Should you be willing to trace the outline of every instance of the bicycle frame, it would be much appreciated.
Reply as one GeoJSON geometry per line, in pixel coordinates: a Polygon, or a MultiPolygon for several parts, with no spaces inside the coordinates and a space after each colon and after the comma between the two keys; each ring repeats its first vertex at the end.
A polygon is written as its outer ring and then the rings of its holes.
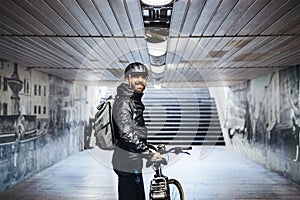
{"type": "MultiPolygon", "coordinates": [[[[181,185],[178,181],[174,179],[170,179],[166,176],[163,175],[162,170],[162,164],[167,165],[167,161],[164,159],[162,159],[158,161],[152,161],[154,162],[150,164],[153,166],[155,172],[154,177],[151,181],[150,184],[150,192],[149,194],[150,200],[163,199],[169,200],[173,199],[170,193],[170,185],[174,185],[175,186],[179,196],[180,200],[184,200],[184,195],[183,190],[181,185]]],[[[151,148],[154,149],[162,154],[166,154],[171,152],[177,154],[181,153],[185,153],[190,154],[181,150],[190,150],[191,148],[192,147],[184,148],[176,147],[171,149],[167,151],[163,148],[157,150],[156,148],[152,146],[151,148]]]]}
{"type": "Polygon", "coordinates": [[[170,199],[170,194],[168,182],[168,177],[167,177],[162,174],[162,170],[161,165],[157,166],[154,166],[155,170],[155,174],[153,179],[151,180],[150,187],[150,199],[170,199]]]}

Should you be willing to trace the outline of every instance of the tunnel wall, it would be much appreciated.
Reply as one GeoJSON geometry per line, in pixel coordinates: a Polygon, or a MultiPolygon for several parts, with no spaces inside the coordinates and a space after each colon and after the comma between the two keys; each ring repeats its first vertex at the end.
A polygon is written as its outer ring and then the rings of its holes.
{"type": "Polygon", "coordinates": [[[87,90],[85,86],[50,75],[33,69],[29,69],[15,63],[7,62],[3,62],[0,71],[0,169],[0,192],[15,184],[31,176],[77,152],[84,149],[84,126],[88,123],[86,119],[87,90]],[[18,114],[14,111],[15,107],[12,98],[12,90],[8,82],[17,66],[19,81],[22,81],[22,88],[19,93],[19,110],[18,114]]]}
{"type": "Polygon", "coordinates": [[[74,153],[79,151],[80,142],[79,139],[79,135],[81,130],[80,126],[58,131],[56,134],[47,134],[36,139],[31,141],[25,142],[21,142],[11,145],[0,146],[0,172],[1,170],[0,179],[0,191],[3,191],[9,187],[19,182],[64,159],[70,155],[74,153]]]}
{"type": "Polygon", "coordinates": [[[300,185],[300,154],[299,150],[300,103],[299,84],[300,72],[300,66],[298,65],[283,70],[270,73],[252,80],[229,87],[223,88],[212,88],[211,93],[216,99],[217,104],[224,135],[226,136],[225,140],[228,147],[240,153],[271,170],[276,172],[294,182],[300,185]]]}

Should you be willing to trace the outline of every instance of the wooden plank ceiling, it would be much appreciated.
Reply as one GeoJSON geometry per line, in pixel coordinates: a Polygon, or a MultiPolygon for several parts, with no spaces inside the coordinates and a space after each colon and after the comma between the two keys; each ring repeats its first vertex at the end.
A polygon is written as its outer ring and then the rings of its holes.
{"type": "MultiPolygon", "coordinates": [[[[122,79],[122,73],[127,64],[134,61],[140,61],[150,67],[149,57],[145,37],[143,18],[141,10],[141,1],[135,0],[0,0],[0,59],[17,63],[27,67],[45,72],[64,79],[88,82],[101,80],[105,82],[118,81],[122,79]]],[[[163,80],[165,87],[177,85],[184,87],[186,83],[196,86],[202,85],[202,83],[216,85],[226,85],[254,78],[269,72],[299,64],[300,58],[300,0],[175,0],[173,5],[166,59],[166,69],[163,80]]]]}

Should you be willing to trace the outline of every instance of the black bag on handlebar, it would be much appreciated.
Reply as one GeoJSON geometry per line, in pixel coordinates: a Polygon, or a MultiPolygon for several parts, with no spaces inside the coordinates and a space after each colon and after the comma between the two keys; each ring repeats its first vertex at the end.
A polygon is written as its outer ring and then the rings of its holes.
{"type": "Polygon", "coordinates": [[[98,111],[95,115],[95,121],[94,126],[96,141],[96,147],[97,145],[100,149],[107,150],[113,150],[115,145],[114,144],[115,139],[114,138],[114,128],[112,114],[112,109],[114,101],[114,98],[111,96],[106,99],[106,101],[101,104],[97,106],[98,111]]]}

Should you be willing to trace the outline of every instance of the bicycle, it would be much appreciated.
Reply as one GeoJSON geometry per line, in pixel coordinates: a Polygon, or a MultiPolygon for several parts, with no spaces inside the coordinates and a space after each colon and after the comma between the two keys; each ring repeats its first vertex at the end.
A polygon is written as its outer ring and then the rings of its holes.
{"type": "MultiPolygon", "coordinates": [[[[154,177],[151,181],[150,184],[150,190],[149,194],[150,200],[176,200],[176,199],[180,200],[184,200],[184,192],[180,182],[175,179],[170,178],[170,179],[162,173],[162,165],[167,165],[168,161],[164,158],[162,157],[161,159],[157,159],[155,160],[151,159],[146,162],[146,167],[148,167],[152,166],[155,172],[154,177]]],[[[157,148],[151,145],[149,145],[150,148],[160,153],[161,155],[171,153],[179,154],[180,153],[184,153],[190,155],[190,153],[184,151],[188,150],[192,150],[192,147],[174,147],[167,150],[166,150],[164,145],[158,145],[158,147],[157,148]]]]}

